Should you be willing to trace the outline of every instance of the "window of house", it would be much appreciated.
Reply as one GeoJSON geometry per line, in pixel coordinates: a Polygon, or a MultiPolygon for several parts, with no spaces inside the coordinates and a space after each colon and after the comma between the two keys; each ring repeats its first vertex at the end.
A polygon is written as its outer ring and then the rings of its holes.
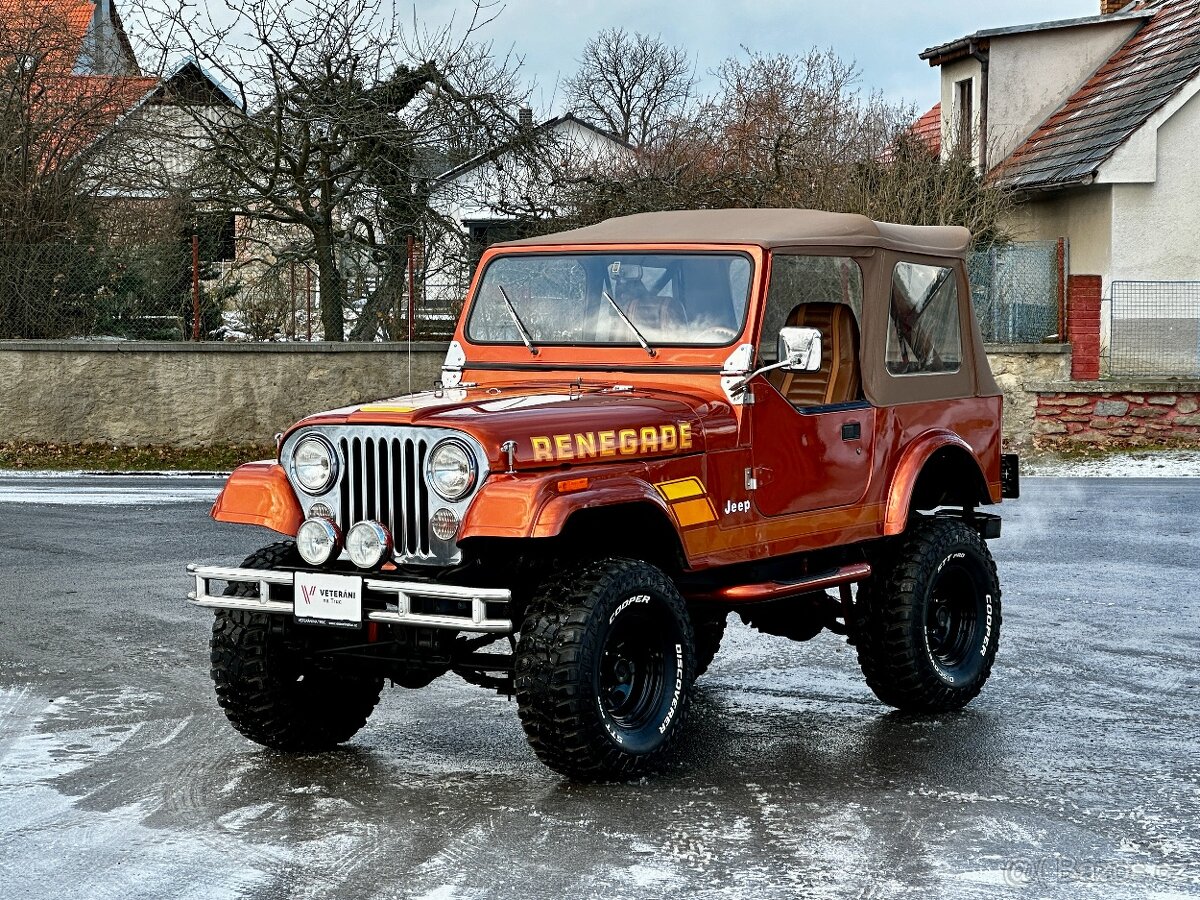
{"type": "Polygon", "coordinates": [[[900,262],[895,267],[892,286],[891,311],[886,360],[887,370],[894,375],[908,375],[958,372],[961,362],[961,330],[960,326],[958,280],[954,269],[900,262]]]}
{"type": "Polygon", "coordinates": [[[974,129],[974,78],[970,78],[956,82],[956,98],[958,137],[958,144],[957,149],[961,152],[969,153],[973,143],[974,129]]]}

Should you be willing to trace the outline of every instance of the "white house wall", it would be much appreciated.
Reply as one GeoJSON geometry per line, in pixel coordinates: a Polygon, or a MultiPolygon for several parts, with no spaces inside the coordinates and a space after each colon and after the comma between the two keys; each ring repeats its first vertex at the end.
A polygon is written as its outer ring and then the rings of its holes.
{"type": "Polygon", "coordinates": [[[1197,146],[1200,141],[1200,98],[1193,96],[1157,130],[1156,166],[1157,178],[1151,183],[1113,184],[1113,259],[1111,275],[1112,280],[1200,281],[1200,166],[1196,166],[1197,146]]]}
{"type": "Polygon", "coordinates": [[[1102,345],[1108,345],[1108,304],[1114,234],[1114,200],[1112,187],[1105,184],[1035,196],[1023,201],[1006,223],[1017,241],[1051,241],[1066,237],[1069,241],[1068,254],[1068,270],[1070,275],[1100,275],[1104,280],[1102,311],[1102,345]]]}
{"type": "MultiPolygon", "coordinates": [[[[977,138],[980,128],[980,112],[983,108],[982,97],[982,67],[979,61],[969,58],[941,65],[941,108],[942,112],[941,133],[942,154],[944,159],[956,149],[959,132],[956,84],[966,79],[973,79],[973,104],[974,116],[971,125],[972,134],[977,138]]],[[[973,146],[972,157],[976,156],[977,152],[973,146]]]]}
{"type": "MultiPolygon", "coordinates": [[[[1123,21],[1013,35],[992,37],[989,57],[988,158],[989,168],[1004,160],[1078,89],[1134,32],[1137,21],[1123,21]]],[[[943,73],[943,103],[947,93],[947,75],[943,73]]]]}

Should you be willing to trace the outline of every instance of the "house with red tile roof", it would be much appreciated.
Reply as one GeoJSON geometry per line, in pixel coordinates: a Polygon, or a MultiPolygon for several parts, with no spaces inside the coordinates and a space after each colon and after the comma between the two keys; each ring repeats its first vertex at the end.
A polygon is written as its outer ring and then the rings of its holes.
{"type": "Polygon", "coordinates": [[[0,71],[7,86],[0,97],[0,116],[19,125],[27,141],[22,151],[31,170],[49,174],[65,166],[75,166],[84,176],[76,181],[87,194],[114,199],[151,200],[175,193],[185,172],[195,165],[202,146],[203,128],[197,127],[197,109],[219,115],[237,114],[238,104],[195,61],[187,61],[162,77],[143,75],[117,9],[107,0],[0,0],[0,71]]]}
{"type": "Polygon", "coordinates": [[[921,56],[941,71],[941,103],[937,113],[942,153],[965,146],[985,175],[1013,189],[1022,201],[1012,227],[1018,238],[1036,240],[1070,239],[1070,272],[1103,276],[1105,297],[1113,281],[1200,281],[1200,99],[1200,0],[1101,0],[1097,16],[985,30],[927,49],[921,56]]]}

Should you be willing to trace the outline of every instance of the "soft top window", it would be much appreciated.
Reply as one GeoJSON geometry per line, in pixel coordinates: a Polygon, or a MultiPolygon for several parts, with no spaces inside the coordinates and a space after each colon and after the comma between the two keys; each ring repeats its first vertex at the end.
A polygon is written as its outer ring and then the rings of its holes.
{"type": "Polygon", "coordinates": [[[891,297],[891,310],[886,359],[887,370],[893,375],[909,375],[951,373],[959,371],[962,355],[958,285],[955,269],[899,261],[894,268],[891,297]]]}
{"type": "Polygon", "coordinates": [[[748,304],[752,267],[750,257],[740,253],[629,253],[583,252],[559,254],[523,254],[496,258],[486,268],[467,321],[466,337],[474,343],[522,344],[526,338],[534,345],[590,346],[594,345],[637,346],[639,334],[651,346],[724,346],[732,343],[743,328],[748,304]]]}

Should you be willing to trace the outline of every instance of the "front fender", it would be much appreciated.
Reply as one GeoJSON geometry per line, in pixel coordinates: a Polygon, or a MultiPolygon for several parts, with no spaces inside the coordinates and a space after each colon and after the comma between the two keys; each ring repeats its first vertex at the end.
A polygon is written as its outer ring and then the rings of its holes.
{"type": "Polygon", "coordinates": [[[636,502],[651,502],[670,518],[666,504],[651,484],[637,475],[628,473],[614,474],[603,469],[559,470],[536,478],[525,475],[502,475],[490,477],[468,509],[459,532],[460,540],[475,537],[546,538],[560,534],[570,516],[580,509],[636,502]],[[582,488],[576,486],[585,478],[588,486],[582,488]]]}
{"type": "Polygon", "coordinates": [[[951,431],[938,429],[923,434],[910,444],[901,457],[893,475],[889,488],[884,523],[884,536],[892,536],[902,534],[907,523],[913,492],[922,470],[931,457],[940,450],[951,446],[964,451],[979,471],[981,479],[986,483],[975,451],[963,438],[951,431]]]}
{"type": "Polygon", "coordinates": [[[234,470],[212,507],[211,516],[218,521],[262,526],[288,536],[296,535],[303,518],[303,512],[283,468],[270,460],[245,464],[234,470]]]}

